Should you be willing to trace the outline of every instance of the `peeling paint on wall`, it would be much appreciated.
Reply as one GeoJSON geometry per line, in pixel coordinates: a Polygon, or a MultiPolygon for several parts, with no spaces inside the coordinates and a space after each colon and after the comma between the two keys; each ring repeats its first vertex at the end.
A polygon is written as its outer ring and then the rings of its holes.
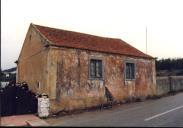
{"type": "MultiPolygon", "coordinates": [[[[152,90],[155,86],[153,79],[154,75],[153,76],[152,64],[154,60],[147,60],[135,58],[130,58],[136,65],[136,79],[131,81],[125,81],[124,71],[125,59],[130,59],[123,56],[103,54],[102,53],[90,52],[81,50],[78,55],[78,50],[74,49],[56,48],[51,50],[57,50],[57,54],[58,58],[57,59],[58,63],[65,63],[62,65],[62,69],[56,70],[60,72],[56,74],[62,74],[62,75],[57,75],[57,80],[61,79],[62,83],[60,95],[60,99],[64,99],[68,98],[70,101],[60,100],[61,108],[66,109],[70,108],[75,109],[80,108],[80,104],[84,108],[86,107],[104,103],[107,102],[106,95],[105,87],[107,87],[112,96],[116,101],[120,101],[125,99],[134,98],[145,97],[149,95],[153,95],[152,90]],[[89,79],[88,68],[90,56],[95,57],[103,58],[104,64],[104,80],[97,80],[89,79]],[[78,104],[77,101],[81,101],[78,104]]],[[[57,68],[61,68],[58,65],[57,68]]],[[[56,92],[51,92],[54,93],[56,92]]]]}

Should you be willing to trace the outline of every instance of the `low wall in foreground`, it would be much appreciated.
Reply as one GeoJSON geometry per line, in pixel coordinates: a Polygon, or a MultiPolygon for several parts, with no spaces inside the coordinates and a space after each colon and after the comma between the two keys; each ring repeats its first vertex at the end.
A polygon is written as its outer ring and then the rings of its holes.
{"type": "Polygon", "coordinates": [[[157,95],[162,95],[166,94],[170,92],[180,91],[183,90],[183,76],[167,76],[165,77],[158,77],[156,78],[157,90],[157,95]]]}

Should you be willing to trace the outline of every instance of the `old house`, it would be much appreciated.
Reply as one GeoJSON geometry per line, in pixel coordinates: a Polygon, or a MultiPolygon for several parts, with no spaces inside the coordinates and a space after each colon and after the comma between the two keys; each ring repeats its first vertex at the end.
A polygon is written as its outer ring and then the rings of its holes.
{"type": "Polygon", "coordinates": [[[31,90],[38,93],[46,93],[49,95],[51,102],[51,111],[62,110],[70,110],[95,106],[110,101],[108,100],[121,101],[132,98],[141,98],[156,95],[155,59],[152,57],[138,50],[120,39],[102,37],[76,32],[41,26],[40,25],[30,24],[20,55],[19,55],[17,68],[18,68],[17,78],[18,82],[26,81],[30,87],[31,90]]]}

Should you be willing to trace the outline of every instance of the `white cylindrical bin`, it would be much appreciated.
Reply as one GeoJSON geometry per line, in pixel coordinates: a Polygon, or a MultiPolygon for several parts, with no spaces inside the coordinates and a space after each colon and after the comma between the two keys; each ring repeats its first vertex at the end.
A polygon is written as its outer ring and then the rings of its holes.
{"type": "Polygon", "coordinates": [[[49,107],[50,105],[48,95],[44,94],[42,94],[41,97],[38,97],[38,116],[41,117],[48,117],[49,113],[49,107]]]}

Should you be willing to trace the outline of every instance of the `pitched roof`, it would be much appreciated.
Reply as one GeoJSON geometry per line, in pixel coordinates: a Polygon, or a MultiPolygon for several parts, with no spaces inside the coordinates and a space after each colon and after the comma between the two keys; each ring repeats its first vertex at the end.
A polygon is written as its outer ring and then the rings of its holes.
{"type": "Polygon", "coordinates": [[[101,52],[119,54],[123,55],[147,58],[151,59],[154,58],[142,52],[130,45],[124,41],[120,39],[110,38],[96,36],[82,33],[70,31],[59,29],[53,28],[37,25],[34,24],[34,25],[40,33],[46,37],[52,44],[50,45],[54,45],[59,46],[72,48],[89,50],[101,52]]]}

